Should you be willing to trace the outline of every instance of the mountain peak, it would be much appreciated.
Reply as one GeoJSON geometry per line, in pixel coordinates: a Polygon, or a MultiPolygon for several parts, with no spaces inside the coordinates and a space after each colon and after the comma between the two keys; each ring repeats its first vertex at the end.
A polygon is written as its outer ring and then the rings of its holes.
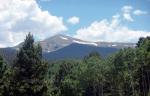
{"type": "Polygon", "coordinates": [[[71,37],[61,34],[56,34],[58,35],[55,35],[44,40],[44,41],[48,41],[54,39],[52,40],[57,39],[62,39],[66,40],[71,37]]]}
{"type": "MultiPolygon", "coordinates": [[[[61,34],[57,34],[53,36],[52,37],[61,37],[59,36],[68,37],[65,35],[61,34]]],[[[51,38],[51,37],[50,37],[50,38],[51,38]]]]}

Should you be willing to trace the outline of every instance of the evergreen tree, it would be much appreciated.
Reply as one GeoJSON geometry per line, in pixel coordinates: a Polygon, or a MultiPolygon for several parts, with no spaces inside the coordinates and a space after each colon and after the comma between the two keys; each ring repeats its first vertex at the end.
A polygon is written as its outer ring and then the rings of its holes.
{"type": "Polygon", "coordinates": [[[138,91],[140,91],[140,95],[143,96],[148,96],[150,87],[150,37],[145,37],[147,38],[141,38],[137,44],[137,50],[136,48],[137,58],[136,63],[139,65],[137,74],[136,79],[140,80],[139,81],[139,86],[138,91]]]}
{"type": "Polygon", "coordinates": [[[14,71],[13,82],[12,81],[13,86],[12,90],[13,94],[13,96],[47,96],[48,92],[47,80],[46,80],[48,64],[43,61],[42,60],[42,49],[40,45],[34,45],[34,41],[33,36],[29,33],[26,38],[23,44],[23,45],[20,49],[17,55],[17,57],[13,66],[14,71]]]}
{"type": "Polygon", "coordinates": [[[0,57],[0,96],[8,96],[9,88],[10,80],[9,76],[10,78],[10,73],[11,71],[7,64],[6,64],[1,56],[0,57]]]}

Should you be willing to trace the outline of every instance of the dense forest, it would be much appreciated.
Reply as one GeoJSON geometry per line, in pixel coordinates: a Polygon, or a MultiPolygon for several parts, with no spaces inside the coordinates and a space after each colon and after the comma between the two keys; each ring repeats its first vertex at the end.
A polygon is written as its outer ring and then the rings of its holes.
{"type": "Polygon", "coordinates": [[[47,62],[42,59],[42,49],[39,44],[35,45],[33,36],[29,33],[26,37],[23,45],[18,52],[12,66],[11,64],[7,64],[4,58],[0,56],[0,96],[150,96],[150,37],[140,38],[137,44],[136,48],[130,48],[122,49],[118,52],[106,58],[102,58],[101,55],[96,52],[92,52],[87,56],[85,56],[83,60],[76,59],[56,61],[51,62],[47,62]]]}

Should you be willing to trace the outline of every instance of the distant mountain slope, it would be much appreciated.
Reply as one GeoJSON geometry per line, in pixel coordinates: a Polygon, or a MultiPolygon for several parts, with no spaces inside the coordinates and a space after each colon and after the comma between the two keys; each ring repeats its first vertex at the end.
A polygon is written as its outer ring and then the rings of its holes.
{"type": "Polygon", "coordinates": [[[44,53],[43,55],[45,59],[50,60],[62,59],[71,58],[81,58],[85,56],[91,52],[94,51],[96,51],[100,53],[102,57],[105,57],[119,50],[120,49],[109,47],[99,47],[87,45],[80,44],[74,43],[70,45],[56,51],[48,53],[44,53]]]}
{"type": "Polygon", "coordinates": [[[128,43],[114,42],[96,42],[96,45],[97,43],[99,47],[110,47],[122,49],[120,48],[126,48],[131,47],[129,48],[133,48],[137,45],[134,43],[128,43]]]}

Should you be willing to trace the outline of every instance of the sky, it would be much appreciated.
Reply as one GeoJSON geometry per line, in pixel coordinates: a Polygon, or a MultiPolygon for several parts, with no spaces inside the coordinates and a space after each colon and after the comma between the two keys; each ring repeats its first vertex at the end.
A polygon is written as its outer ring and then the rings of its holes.
{"type": "Polygon", "coordinates": [[[150,36],[150,0],[0,0],[0,47],[9,47],[17,45],[25,39],[26,35],[30,32],[34,35],[36,41],[44,40],[44,39],[48,38],[57,34],[62,34],[74,37],[83,40],[95,42],[99,41],[116,42],[129,42],[136,43],[140,37],[150,36]]]}

